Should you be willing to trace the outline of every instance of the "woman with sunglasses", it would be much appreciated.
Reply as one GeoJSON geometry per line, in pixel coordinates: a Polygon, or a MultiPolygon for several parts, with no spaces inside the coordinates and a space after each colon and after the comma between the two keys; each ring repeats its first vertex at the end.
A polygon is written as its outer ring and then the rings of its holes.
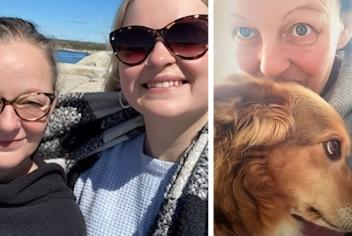
{"type": "MultiPolygon", "coordinates": [[[[208,168],[207,142],[208,60],[207,56],[208,40],[207,2],[200,0],[127,0],[122,2],[114,22],[110,40],[114,53],[112,60],[112,71],[106,86],[107,93],[84,94],[68,95],[60,99],[47,140],[54,138],[50,144],[60,144],[54,153],[66,152],[70,158],[69,175],[79,205],[85,217],[88,235],[207,235],[207,178],[208,168]],[[59,138],[55,139],[55,129],[59,138]]],[[[49,145],[44,145],[43,152],[49,153],[49,145]]]]}
{"type": "Polygon", "coordinates": [[[38,155],[36,151],[41,140],[48,122],[48,115],[52,112],[55,95],[55,86],[57,74],[53,46],[50,40],[41,35],[31,23],[17,18],[0,17],[0,136],[0,235],[86,235],[84,219],[75,200],[73,193],[67,185],[64,172],[60,166],[54,163],[48,164],[43,163],[43,156],[38,155]]]}

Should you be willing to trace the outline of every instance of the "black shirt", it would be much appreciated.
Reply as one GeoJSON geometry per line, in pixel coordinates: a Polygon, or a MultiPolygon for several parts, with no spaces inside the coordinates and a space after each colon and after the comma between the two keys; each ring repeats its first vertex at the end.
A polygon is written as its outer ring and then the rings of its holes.
{"type": "Polygon", "coordinates": [[[36,157],[32,160],[38,165],[38,169],[25,176],[18,177],[7,183],[0,183],[0,235],[24,235],[28,236],[35,235],[48,235],[52,236],[57,235],[64,236],[73,235],[75,236],[86,235],[85,225],[83,216],[75,202],[75,198],[72,192],[67,186],[64,172],[61,167],[53,163],[47,164],[43,162],[41,158],[36,157]]]}

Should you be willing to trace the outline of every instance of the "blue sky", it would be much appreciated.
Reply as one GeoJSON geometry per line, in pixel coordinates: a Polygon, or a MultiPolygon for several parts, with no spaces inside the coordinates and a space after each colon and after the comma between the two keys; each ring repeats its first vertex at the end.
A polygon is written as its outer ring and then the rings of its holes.
{"type": "Polygon", "coordinates": [[[55,1],[49,0],[2,0],[0,3],[0,16],[14,16],[23,18],[31,21],[37,25],[40,32],[48,36],[53,36],[59,39],[65,39],[83,41],[107,43],[109,34],[114,16],[121,0],[59,0],[55,1]]]}

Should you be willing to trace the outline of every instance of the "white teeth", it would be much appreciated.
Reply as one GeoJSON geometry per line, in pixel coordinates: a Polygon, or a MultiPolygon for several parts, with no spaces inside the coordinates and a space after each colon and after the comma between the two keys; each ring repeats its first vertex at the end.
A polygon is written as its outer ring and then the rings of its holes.
{"type": "Polygon", "coordinates": [[[148,88],[164,88],[177,87],[183,84],[181,83],[183,82],[176,80],[178,81],[165,81],[161,82],[149,83],[147,85],[148,88]]]}

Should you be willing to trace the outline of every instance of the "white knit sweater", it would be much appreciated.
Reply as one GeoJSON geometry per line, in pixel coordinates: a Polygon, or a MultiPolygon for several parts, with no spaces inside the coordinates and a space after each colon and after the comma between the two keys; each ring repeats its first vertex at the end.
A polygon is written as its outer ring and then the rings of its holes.
{"type": "Polygon", "coordinates": [[[75,195],[86,221],[88,235],[96,236],[101,235],[122,235],[126,236],[130,235],[139,236],[147,235],[153,225],[156,216],[163,201],[163,196],[174,172],[177,166],[175,163],[163,161],[144,155],[143,152],[144,134],[133,139],[129,140],[103,152],[101,157],[93,167],[81,175],[77,181],[74,190],[75,195]]]}

